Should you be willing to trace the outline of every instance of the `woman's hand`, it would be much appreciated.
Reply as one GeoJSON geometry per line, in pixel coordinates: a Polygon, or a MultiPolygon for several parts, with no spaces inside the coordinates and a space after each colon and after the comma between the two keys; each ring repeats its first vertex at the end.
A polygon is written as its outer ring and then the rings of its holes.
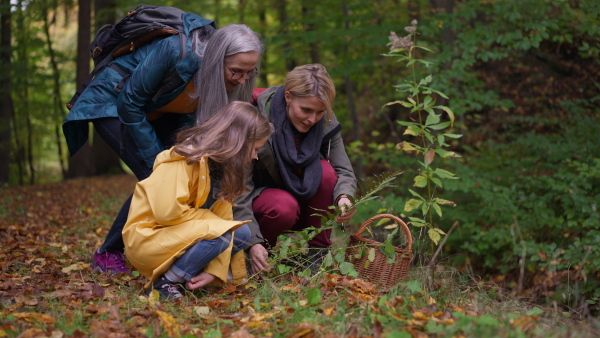
{"type": "Polygon", "coordinates": [[[336,218],[336,222],[339,223],[346,223],[351,221],[356,212],[356,208],[348,209],[351,205],[351,203],[349,199],[344,195],[341,196],[338,201],[338,207],[339,205],[342,209],[342,213],[336,218]]]}
{"type": "Polygon", "coordinates": [[[189,281],[185,284],[186,288],[190,290],[194,290],[205,286],[212,282],[216,277],[213,275],[205,272],[201,272],[200,274],[194,277],[189,281]]]}
{"type": "Polygon", "coordinates": [[[250,274],[258,273],[263,271],[267,272],[271,270],[272,266],[267,261],[268,257],[268,253],[266,249],[260,244],[255,244],[250,248],[249,252],[250,260],[252,271],[249,271],[250,274]]]}

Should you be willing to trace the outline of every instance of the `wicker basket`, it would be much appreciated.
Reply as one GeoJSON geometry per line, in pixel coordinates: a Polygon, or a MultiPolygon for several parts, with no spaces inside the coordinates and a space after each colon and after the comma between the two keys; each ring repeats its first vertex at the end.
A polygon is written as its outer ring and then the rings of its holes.
{"type": "Polygon", "coordinates": [[[354,265],[355,269],[358,273],[359,277],[370,281],[381,287],[386,291],[403,279],[407,276],[412,258],[412,238],[408,227],[402,220],[395,216],[388,214],[380,214],[372,217],[362,224],[355,234],[350,236],[349,246],[346,250],[346,260],[354,265]],[[395,221],[404,230],[407,240],[407,248],[403,249],[394,247],[396,255],[394,263],[388,263],[388,257],[379,250],[383,243],[360,237],[361,234],[372,221],[387,218],[395,221]],[[368,257],[370,252],[375,251],[375,258],[371,262],[368,257]],[[359,259],[357,257],[362,246],[366,249],[359,259]],[[376,250],[370,250],[372,248],[376,250]]]}

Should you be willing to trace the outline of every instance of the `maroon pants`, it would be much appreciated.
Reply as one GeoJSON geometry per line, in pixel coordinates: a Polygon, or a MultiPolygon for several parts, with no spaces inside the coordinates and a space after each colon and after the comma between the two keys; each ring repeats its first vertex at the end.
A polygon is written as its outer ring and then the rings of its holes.
{"type": "MultiPolygon", "coordinates": [[[[272,188],[268,188],[262,191],[260,195],[253,200],[253,211],[259,225],[262,234],[267,242],[268,246],[274,246],[279,235],[287,231],[292,230],[296,231],[312,226],[317,227],[321,227],[321,218],[318,216],[310,216],[314,214],[324,214],[328,207],[333,205],[333,191],[337,181],[337,176],[332,166],[326,160],[321,160],[322,169],[323,175],[318,189],[314,196],[306,201],[299,201],[291,194],[284,190],[272,188]],[[325,211],[318,211],[314,209],[319,209],[325,211]]],[[[308,242],[309,245],[319,247],[327,247],[331,246],[331,229],[322,231],[308,242]]]]}

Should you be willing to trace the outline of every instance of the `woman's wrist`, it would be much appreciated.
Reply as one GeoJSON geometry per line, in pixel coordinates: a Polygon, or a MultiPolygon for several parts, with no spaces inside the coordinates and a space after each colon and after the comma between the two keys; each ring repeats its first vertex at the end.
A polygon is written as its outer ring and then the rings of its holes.
{"type": "Polygon", "coordinates": [[[339,195],[336,199],[334,203],[336,204],[334,205],[339,205],[339,201],[343,198],[347,198],[349,197],[345,194],[340,194],[342,195],[339,195]]]}

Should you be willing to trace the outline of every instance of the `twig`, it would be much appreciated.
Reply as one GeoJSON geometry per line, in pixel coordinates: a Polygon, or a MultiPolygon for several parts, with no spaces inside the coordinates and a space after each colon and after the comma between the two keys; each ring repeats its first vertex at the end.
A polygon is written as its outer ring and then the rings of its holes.
{"type": "Polygon", "coordinates": [[[451,228],[448,231],[445,236],[442,240],[436,251],[432,257],[428,266],[431,267],[435,264],[435,261],[447,239],[453,230],[459,223],[458,221],[455,221],[451,228]]]}
{"type": "Polygon", "coordinates": [[[582,262],[577,270],[575,275],[574,278],[575,282],[576,282],[581,272],[589,254],[591,250],[591,244],[587,249],[583,259],[582,262]]]}
{"type": "MultiPolygon", "coordinates": [[[[519,261],[519,267],[520,267],[518,283],[516,295],[520,295],[522,291],[524,275],[525,262],[526,258],[526,244],[523,237],[521,232],[520,227],[517,221],[516,216],[513,215],[514,225],[516,229],[519,236],[520,242],[522,245],[522,250],[521,257],[519,261]]],[[[516,245],[516,241],[515,239],[515,243],[516,245]]]]}

